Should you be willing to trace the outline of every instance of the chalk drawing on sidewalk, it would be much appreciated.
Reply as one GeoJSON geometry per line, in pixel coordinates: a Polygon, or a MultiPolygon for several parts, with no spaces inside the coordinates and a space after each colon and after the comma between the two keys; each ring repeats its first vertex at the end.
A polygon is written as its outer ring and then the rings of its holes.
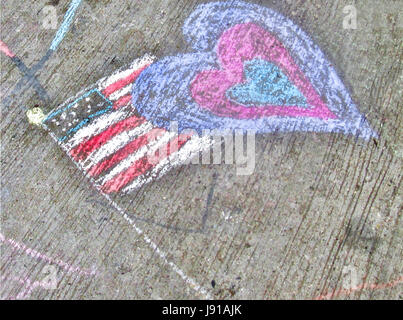
{"type": "MultiPolygon", "coordinates": [[[[288,132],[295,131],[341,133],[368,139],[376,135],[356,106],[332,65],[320,49],[303,30],[286,17],[268,8],[239,1],[209,3],[198,6],[186,21],[183,28],[184,36],[195,52],[163,58],[156,62],[154,57],[146,56],[142,59],[135,60],[129,68],[120,70],[83,91],[49,113],[43,123],[44,127],[100,192],[143,238],[146,243],[188,284],[205,297],[209,296],[208,292],[172,262],[158,247],[108,195],[119,192],[128,193],[161,177],[174,167],[186,163],[194,154],[209,148],[211,143],[209,139],[183,133],[189,128],[200,134],[204,129],[255,130],[259,133],[288,132]],[[154,163],[150,162],[146,153],[152,151],[158,152],[161,148],[168,151],[154,163]],[[179,123],[179,131],[176,135],[170,131],[172,121],[179,123]]],[[[45,61],[57,47],[67,31],[80,1],[73,1],[63,24],[48,52],[45,61]]],[[[4,53],[10,57],[10,52],[4,49],[4,53]]]]}
{"type": "Polygon", "coordinates": [[[391,281],[387,283],[364,283],[345,289],[346,288],[332,290],[334,291],[326,293],[313,299],[315,300],[325,300],[342,297],[343,296],[348,296],[354,293],[359,292],[365,290],[383,290],[395,287],[403,284],[403,275],[395,280],[391,281]]]}
{"type": "Polygon", "coordinates": [[[260,133],[303,131],[308,132],[323,132],[342,133],[367,139],[377,136],[356,106],[333,66],[322,51],[300,27],[286,17],[271,9],[241,1],[229,2],[215,2],[199,5],[184,23],[183,32],[185,39],[194,51],[190,53],[182,53],[164,58],[154,63],[141,74],[133,86],[132,100],[139,113],[156,126],[169,129],[171,121],[177,121],[179,125],[179,132],[188,128],[195,130],[200,134],[205,129],[255,130],[260,133]]]}
{"type": "MultiPolygon", "coordinates": [[[[53,290],[57,289],[57,279],[56,272],[57,274],[56,266],[63,272],[70,274],[74,274],[78,276],[91,277],[98,277],[99,273],[94,265],[91,269],[86,269],[76,266],[58,258],[54,258],[36,249],[29,247],[22,243],[10,238],[7,238],[0,232],[0,242],[11,247],[12,253],[16,252],[20,254],[24,254],[35,260],[41,261],[41,262],[46,264],[42,269],[42,274],[48,274],[41,280],[32,281],[29,276],[17,277],[3,274],[1,277],[1,282],[11,281],[16,282],[23,286],[21,291],[16,296],[6,297],[6,299],[14,300],[25,299],[31,295],[34,289],[39,288],[49,290],[53,290]]],[[[8,264],[13,257],[13,254],[3,263],[8,264]]]]}
{"type": "Polygon", "coordinates": [[[359,112],[331,64],[309,36],[290,20],[271,9],[239,1],[229,2],[216,2],[200,5],[185,22],[183,30],[185,38],[196,52],[163,58],[158,61],[150,56],[135,60],[128,68],[119,70],[114,74],[97,82],[51,112],[44,122],[44,126],[58,136],[59,141],[82,170],[91,176],[104,193],[129,193],[159,178],[174,167],[184,164],[193,156],[210,148],[212,143],[208,137],[203,137],[203,130],[255,131],[261,133],[289,131],[335,132],[349,134],[368,139],[376,135],[359,112]],[[178,123],[178,134],[172,132],[172,122],[178,123]],[[157,161],[150,162],[150,153],[155,153],[157,161]],[[198,134],[184,134],[190,130],[198,134]]]}
{"type": "Polygon", "coordinates": [[[83,0],[72,0],[65,15],[62,23],[57,31],[53,40],[48,50],[36,64],[30,68],[25,65],[20,58],[13,53],[4,42],[0,40],[0,50],[13,61],[13,62],[19,69],[24,76],[19,81],[9,95],[2,100],[2,103],[8,108],[12,102],[12,98],[18,94],[27,90],[32,86],[41,101],[47,104],[50,104],[50,98],[46,90],[41,85],[36,77],[36,73],[39,72],[57,49],[69,30],[77,10],[83,0]]]}

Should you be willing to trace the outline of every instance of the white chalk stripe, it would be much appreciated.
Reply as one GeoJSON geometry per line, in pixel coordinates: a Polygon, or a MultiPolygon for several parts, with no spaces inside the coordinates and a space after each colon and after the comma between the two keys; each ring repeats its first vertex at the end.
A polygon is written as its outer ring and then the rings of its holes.
{"type": "Polygon", "coordinates": [[[119,150],[130,142],[137,137],[145,134],[150,131],[153,127],[151,123],[147,122],[129,131],[122,132],[122,133],[114,137],[105,144],[98,149],[93,152],[87,159],[82,162],[82,168],[87,171],[93,166],[97,164],[106,158],[119,150]]]}
{"type": "Polygon", "coordinates": [[[115,92],[108,97],[109,100],[111,101],[115,101],[127,94],[131,93],[131,92],[133,85],[131,82],[130,84],[115,92]]]}
{"type": "Polygon", "coordinates": [[[122,69],[117,72],[106,78],[101,79],[98,86],[101,91],[103,90],[110,85],[128,76],[134,72],[140,69],[146,65],[151,64],[155,60],[155,56],[145,55],[144,57],[137,59],[126,69],[122,69]]]}
{"type": "Polygon", "coordinates": [[[152,153],[159,149],[162,146],[168,143],[176,134],[175,132],[165,132],[162,136],[158,138],[150,144],[144,146],[120,162],[105,176],[98,179],[97,182],[99,185],[103,185],[110,180],[114,178],[114,177],[130,167],[134,162],[140,159],[145,156],[148,152],[152,153]]]}
{"type": "Polygon", "coordinates": [[[107,200],[123,217],[133,228],[136,231],[138,235],[142,236],[145,242],[153,251],[153,253],[156,253],[164,263],[166,265],[170,266],[175,273],[180,276],[187,285],[194,290],[200,294],[203,298],[207,300],[211,300],[212,298],[209,292],[204,288],[196,282],[196,280],[189,276],[173,262],[167,259],[167,254],[158,247],[156,243],[151,240],[144,232],[142,229],[140,229],[124,210],[120,207],[106,194],[101,191],[101,193],[107,200]]]}
{"type": "Polygon", "coordinates": [[[87,138],[91,137],[103,131],[107,128],[116,123],[123,120],[131,114],[133,113],[133,109],[131,107],[127,107],[115,111],[109,112],[103,115],[98,118],[93,122],[77,131],[68,141],[65,145],[70,150],[78,145],[82,142],[87,138]]]}
{"type": "Polygon", "coordinates": [[[211,141],[210,137],[206,136],[201,138],[197,137],[194,137],[179,149],[179,151],[172,154],[163,160],[148,173],[147,176],[140,176],[134,181],[122,190],[123,193],[128,193],[134,190],[139,188],[143,185],[150,182],[155,179],[157,179],[163,175],[174,167],[178,166],[184,163],[200,152],[201,152],[210,148],[213,142],[211,141]]]}

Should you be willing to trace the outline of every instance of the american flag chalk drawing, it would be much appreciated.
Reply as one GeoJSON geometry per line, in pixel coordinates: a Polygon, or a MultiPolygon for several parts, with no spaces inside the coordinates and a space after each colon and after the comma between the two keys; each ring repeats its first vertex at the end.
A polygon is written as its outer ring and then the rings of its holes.
{"type": "Polygon", "coordinates": [[[109,77],[102,79],[50,113],[43,122],[45,127],[50,130],[62,147],[69,155],[79,168],[92,178],[96,186],[106,194],[118,192],[129,192],[161,176],[171,168],[184,163],[191,157],[206,148],[210,146],[209,140],[186,134],[179,134],[157,127],[138,114],[131,101],[131,92],[133,84],[143,70],[147,68],[153,61],[153,57],[146,56],[136,60],[126,69],[120,70],[109,77]]]}
{"type": "Polygon", "coordinates": [[[154,62],[154,57],[148,56],[136,60],[126,69],[119,70],[112,76],[102,79],[50,113],[43,122],[77,166],[93,179],[96,186],[105,194],[128,193],[160,177],[174,167],[185,163],[193,156],[211,147],[211,138],[203,134],[203,130],[220,130],[243,132],[252,130],[260,134],[275,132],[303,131],[344,133],[367,139],[376,135],[356,106],[332,65],[310,37],[289,19],[268,8],[239,1],[206,3],[197,7],[184,24],[183,34],[195,52],[166,57],[154,62]]]}
{"type": "Polygon", "coordinates": [[[68,155],[79,169],[83,171],[97,189],[142,238],[147,245],[158,255],[160,259],[182,278],[187,285],[193,289],[205,299],[211,299],[210,295],[196,280],[189,276],[179,267],[167,258],[167,254],[158,247],[136,224],[129,210],[125,210],[109,196],[120,191],[126,193],[134,190],[162,176],[172,168],[184,163],[211,145],[210,138],[206,138],[173,132],[155,126],[138,114],[131,101],[131,92],[134,81],[138,78],[139,74],[153,63],[154,58],[147,55],[141,59],[137,59],[127,68],[120,69],[112,75],[102,79],[92,86],[84,90],[48,114],[41,124],[68,155]]]}

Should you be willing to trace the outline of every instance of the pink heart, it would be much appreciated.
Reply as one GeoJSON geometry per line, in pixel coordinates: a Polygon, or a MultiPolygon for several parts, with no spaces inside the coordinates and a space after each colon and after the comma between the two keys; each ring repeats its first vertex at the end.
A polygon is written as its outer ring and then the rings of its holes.
{"type": "Polygon", "coordinates": [[[206,70],[198,73],[191,83],[190,88],[193,99],[202,107],[218,116],[239,119],[254,119],[273,116],[306,117],[314,117],[322,119],[332,119],[337,118],[335,114],[331,112],[282,44],[273,35],[254,23],[237,24],[224,32],[218,42],[217,53],[221,68],[220,70],[206,70]],[[256,58],[259,58],[276,64],[305,97],[309,108],[301,107],[272,105],[252,107],[241,105],[229,100],[226,95],[227,90],[237,84],[245,83],[243,68],[245,62],[256,58]]]}

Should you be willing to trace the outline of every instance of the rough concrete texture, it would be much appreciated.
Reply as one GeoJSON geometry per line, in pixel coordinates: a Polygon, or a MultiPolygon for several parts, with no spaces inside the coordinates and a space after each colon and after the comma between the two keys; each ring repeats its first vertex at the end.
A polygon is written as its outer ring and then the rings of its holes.
{"type": "MultiPolygon", "coordinates": [[[[82,89],[146,53],[160,57],[188,50],[182,37],[182,23],[200,1],[189,0],[109,1],[84,0],[77,12],[73,26],[55,53],[35,75],[50,97],[50,103],[43,103],[29,83],[16,92],[17,84],[23,76],[14,63],[1,53],[1,101],[10,96],[11,106],[1,105],[1,298],[48,299],[202,299],[208,297],[219,299],[309,299],[318,297],[340,299],[399,299],[403,297],[402,229],[403,85],[402,69],[403,5],[402,0],[354,1],[358,23],[356,31],[343,29],[343,8],[352,2],[345,0],[254,1],[285,14],[307,31],[333,62],[359,108],[379,134],[379,139],[366,142],[339,134],[289,133],[258,136],[256,140],[256,169],[252,176],[237,176],[233,165],[190,165],[173,170],[156,183],[145,186],[133,196],[131,216],[138,227],[166,254],[166,258],[202,287],[197,291],[152,249],[127,221],[98,194],[47,134],[28,122],[23,108],[31,108],[37,105],[48,111],[82,89]],[[42,285],[56,271],[56,286],[52,288],[42,285]],[[67,264],[84,270],[70,269],[67,264]]],[[[56,31],[42,27],[44,5],[56,7],[59,27],[70,1],[13,1],[1,0],[1,38],[28,67],[33,66],[47,51],[56,31]]]]}

